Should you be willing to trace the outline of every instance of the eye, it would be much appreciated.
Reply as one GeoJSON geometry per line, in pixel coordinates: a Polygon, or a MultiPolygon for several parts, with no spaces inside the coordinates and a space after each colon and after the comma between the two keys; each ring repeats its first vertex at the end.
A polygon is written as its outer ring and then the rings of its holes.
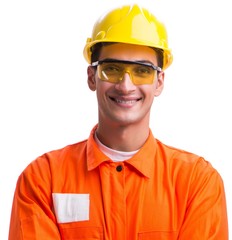
{"type": "Polygon", "coordinates": [[[138,75],[139,76],[144,76],[148,75],[153,74],[153,69],[151,67],[147,66],[138,66],[133,69],[134,74],[138,75]]]}
{"type": "Polygon", "coordinates": [[[103,71],[107,74],[117,74],[122,72],[122,68],[116,64],[114,63],[103,63],[102,66],[102,71],[103,71]]]}

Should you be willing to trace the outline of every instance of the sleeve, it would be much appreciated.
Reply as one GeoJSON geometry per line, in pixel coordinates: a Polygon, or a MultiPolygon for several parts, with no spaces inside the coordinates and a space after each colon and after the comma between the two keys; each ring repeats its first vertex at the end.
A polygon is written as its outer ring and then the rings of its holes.
{"type": "Polygon", "coordinates": [[[46,239],[53,240],[57,240],[61,239],[58,228],[56,223],[56,219],[53,210],[52,196],[51,189],[51,176],[48,159],[41,157],[30,164],[19,177],[17,183],[15,191],[13,200],[10,224],[9,231],[9,240],[27,240],[31,239],[36,240],[46,239]]]}
{"type": "Polygon", "coordinates": [[[225,193],[224,189],[224,185],[221,177],[217,171],[207,162],[201,159],[196,166],[195,170],[192,176],[192,180],[191,185],[189,190],[189,194],[188,203],[183,224],[180,233],[178,240],[184,240],[188,239],[195,240],[201,239],[202,240],[228,240],[228,225],[226,203],[225,193]]]}

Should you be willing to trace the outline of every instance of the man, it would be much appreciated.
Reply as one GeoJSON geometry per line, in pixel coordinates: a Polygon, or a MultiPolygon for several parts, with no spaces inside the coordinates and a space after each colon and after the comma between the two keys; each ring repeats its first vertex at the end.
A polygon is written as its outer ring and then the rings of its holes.
{"type": "Polygon", "coordinates": [[[172,63],[172,55],[168,46],[167,35],[164,25],[145,9],[135,5],[113,9],[98,20],[94,27],[92,37],[88,39],[84,51],[84,55],[89,64],[88,69],[88,86],[92,91],[96,91],[98,103],[98,123],[93,129],[87,140],[44,154],[30,164],[19,177],[14,198],[9,235],[9,239],[102,239],[106,240],[141,239],[195,240],[199,239],[224,240],[228,239],[228,231],[225,194],[222,180],[219,174],[206,160],[194,154],[165,145],[153,136],[149,123],[151,107],[154,99],[162,93],[164,82],[164,70],[172,63]]]}

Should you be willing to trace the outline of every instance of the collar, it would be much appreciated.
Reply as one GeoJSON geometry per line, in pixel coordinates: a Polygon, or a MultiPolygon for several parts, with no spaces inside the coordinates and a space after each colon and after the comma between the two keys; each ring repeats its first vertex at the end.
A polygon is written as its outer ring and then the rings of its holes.
{"type": "MultiPolygon", "coordinates": [[[[153,136],[153,135],[150,129],[149,135],[146,141],[139,151],[131,158],[129,159],[124,161],[124,163],[129,165],[136,169],[139,172],[146,177],[150,177],[152,172],[151,172],[154,167],[154,161],[156,152],[156,148],[157,144],[156,140],[153,136]]],[[[101,152],[94,138],[94,134],[97,128],[97,124],[92,130],[89,137],[87,141],[87,167],[89,171],[93,170],[94,169],[104,162],[112,162],[112,160],[105,155],[105,154],[101,152]]]]}

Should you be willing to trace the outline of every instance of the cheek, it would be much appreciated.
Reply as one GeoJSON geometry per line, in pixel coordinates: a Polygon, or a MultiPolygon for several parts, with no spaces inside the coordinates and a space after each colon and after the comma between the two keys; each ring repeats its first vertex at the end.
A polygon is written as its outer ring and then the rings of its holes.
{"type": "Polygon", "coordinates": [[[96,79],[96,92],[98,100],[98,101],[102,101],[102,99],[104,99],[107,95],[107,93],[112,86],[107,86],[110,84],[108,83],[98,79],[96,79]]]}
{"type": "Polygon", "coordinates": [[[98,78],[94,79],[96,80],[96,90],[100,92],[105,93],[109,91],[114,88],[114,85],[111,83],[104,81],[103,81],[98,78]]]}
{"type": "Polygon", "coordinates": [[[141,90],[144,96],[150,98],[154,98],[155,95],[157,90],[157,84],[154,83],[150,85],[146,85],[142,86],[141,90]]]}

